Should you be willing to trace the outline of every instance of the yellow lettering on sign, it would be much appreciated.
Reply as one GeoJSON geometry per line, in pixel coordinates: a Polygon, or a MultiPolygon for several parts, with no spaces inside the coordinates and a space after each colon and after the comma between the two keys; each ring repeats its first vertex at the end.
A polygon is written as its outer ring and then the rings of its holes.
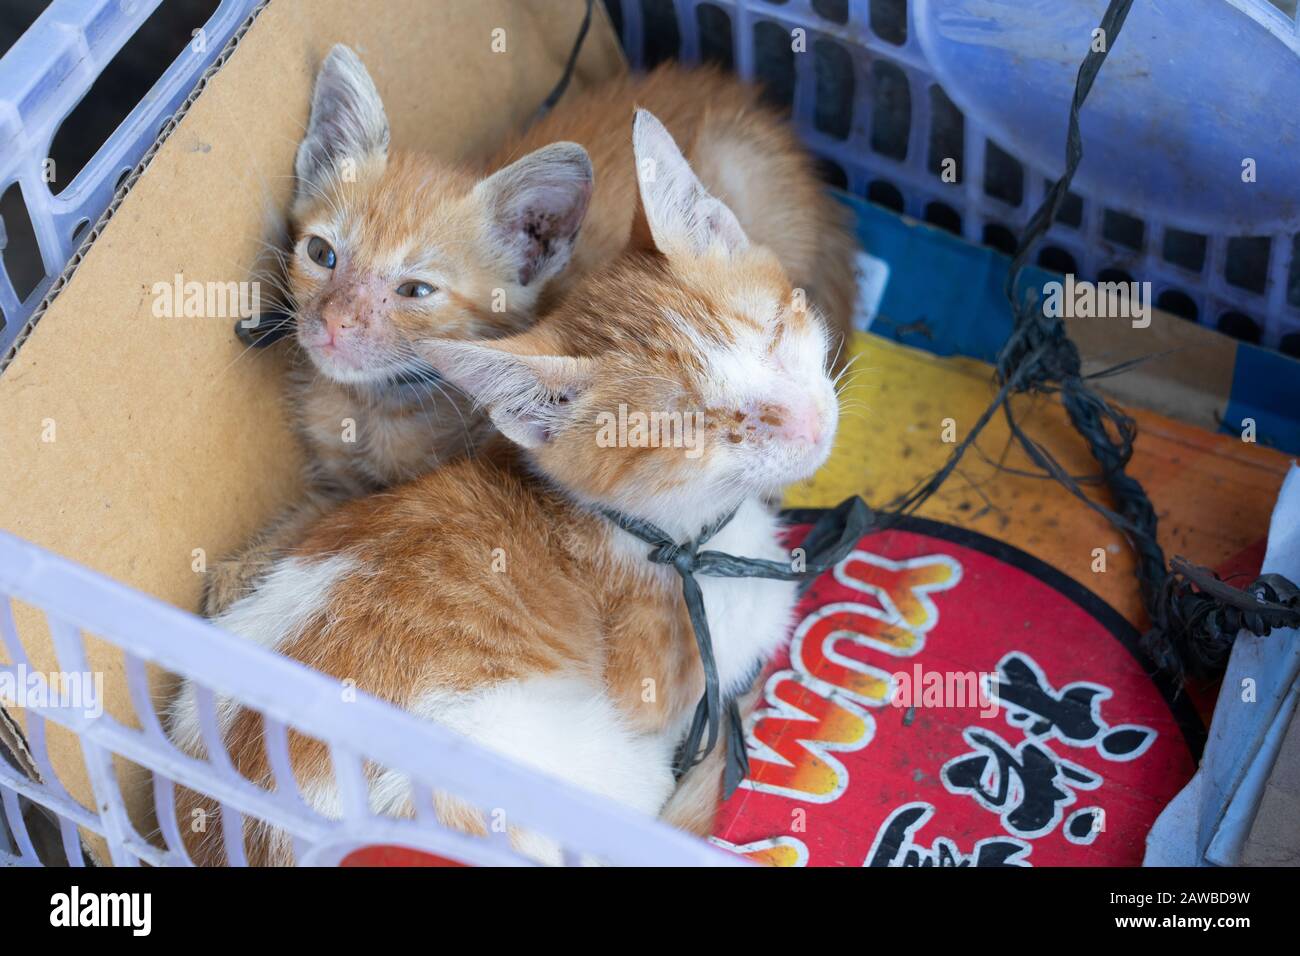
{"type": "Polygon", "coordinates": [[[767,707],[756,712],[748,738],[750,745],[750,774],[742,787],[820,803],[832,802],[848,787],[848,771],[833,753],[862,749],[874,735],[874,720],[864,707],[881,707],[893,698],[892,673],[836,649],[839,643],[896,657],[915,655],[923,648],[926,634],[939,620],[929,593],[954,587],[961,579],[961,564],[947,555],[935,555],[895,562],[864,551],[854,551],[835,567],[834,576],[844,586],[872,596],[879,605],[843,601],[814,609],[796,628],[790,650],[792,669],[771,675],[764,690],[767,707]]]}

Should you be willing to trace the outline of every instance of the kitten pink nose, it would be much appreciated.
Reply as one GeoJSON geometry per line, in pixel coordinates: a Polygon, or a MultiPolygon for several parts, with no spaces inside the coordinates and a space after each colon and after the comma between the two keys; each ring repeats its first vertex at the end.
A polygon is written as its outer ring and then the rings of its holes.
{"type": "Polygon", "coordinates": [[[363,330],[369,327],[376,305],[373,295],[366,285],[359,283],[350,283],[331,291],[324,296],[319,307],[319,313],[328,345],[335,345],[342,339],[351,336],[344,334],[354,329],[363,330]]]}
{"type": "Polygon", "coordinates": [[[326,337],[326,344],[330,346],[336,345],[340,337],[344,331],[352,327],[352,323],[348,317],[324,316],[324,329],[326,337]]]}
{"type": "Polygon", "coordinates": [[[329,344],[334,344],[342,333],[358,324],[355,311],[342,303],[329,302],[322,308],[321,314],[329,344]]]}
{"type": "Polygon", "coordinates": [[[795,407],[782,409],[781,423],[776,429],[777,433],[783,440],[804,443],[815,446],[820,443],[824,430],[822,418],[813,403],[802,403],[795,407]]]}

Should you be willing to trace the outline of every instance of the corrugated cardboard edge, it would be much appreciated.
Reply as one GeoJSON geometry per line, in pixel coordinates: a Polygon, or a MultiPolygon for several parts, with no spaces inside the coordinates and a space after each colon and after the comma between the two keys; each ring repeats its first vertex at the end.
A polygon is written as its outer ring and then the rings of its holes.
{"type": "Polygon", "coordinates": [[[85,238],[16,337],[7,352],[0,359],[0,376],[5,371],[34,328],[69,281],[128,193],[150,164],[162,145],[177,127],[179,122],[202,93],[210,79],[223,68],[256,19],[272,0],[263,0],[238,27],[226,45],[211,65],[197,80],[195,87],[166,123],[142,158],[115,193],[109,206],[88,231],[85,238]]]}
{"type": "MultiPolygon", "coordinates": [[[[31,780],[38,783],[44,782],[20,728],[4,709],[0,707],[0,748],[5,752],[0,754],[0,760],[8,756],[11,763],[31,780]]],[[[64,858],[60,855],[65,852],[58,829],[48,817],[39,815],[25,819],[28,837],[41,859],[56,863],[64,858]],[[40,825],[40,831],[32,831],[33,823],[40,825]]],[[[79,842],[83,859],[88,858],[97,866],[104,866],[104,858],[98,848],[91,845],[84,836],[79,842]]],[[[53,811],[44,810],[46,815],[53,811]]]]}
{"type": "Polygon", "coordinates": [[[21,771],[34,781],[41,782],[41,775],[24,737],[20,729],[3,707],[0,707],[0,743],[14,760],[21,771]]]}

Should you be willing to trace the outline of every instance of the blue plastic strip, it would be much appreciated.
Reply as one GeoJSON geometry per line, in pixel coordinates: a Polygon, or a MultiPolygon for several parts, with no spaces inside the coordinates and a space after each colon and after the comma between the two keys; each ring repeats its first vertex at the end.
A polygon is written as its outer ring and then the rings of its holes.
{"type": "Polygon", "coordinates": [[[1243,419],[1250,418],[1256,422],[1256,437],[1259,442],[1294,454],[1300,453],[1300,365],[1292,358],[1254,345],[1243,343],[1238,345],[1230,398],[1222,423],[1222,431],[1241,435],[1243,419]]]}
{"type": "MultiPolygon", "coordinates": [[[[940,355],[961,355],[993,362],[1012,329],[1012,316],[1003,291],[1011,259],[995,251],[973,244],[947,231],[897,215],[888,209],[839,192],[836,196],[853,210],[857,220],[857,235],[864,249],[889,263],[891,275],[871,332],[940,355]]],[[[1021,289],[1041,288],[1054,274],[1029,266],[1022,275],[1021,289]]]]}

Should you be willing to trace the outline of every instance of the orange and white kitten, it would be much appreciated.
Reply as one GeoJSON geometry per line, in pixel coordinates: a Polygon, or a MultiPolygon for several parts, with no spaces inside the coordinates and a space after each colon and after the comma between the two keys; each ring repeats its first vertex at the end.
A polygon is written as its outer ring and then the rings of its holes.
{"type": "MultiPolygon", "coordinates": [[[[625,251],[610,267],[590,275],[533,329],[487,344],[429,339],[419,352],[485,410],[502,434],[478,453],[382,494],[347,502],[312,525],[290,555],[277,561],[256,590],[219,616],[218,624],[520,761],[649,814],[660,813],[674,786],[671,763],[703,689],[703,673],[676,572],[647,560],[648,548],[601,514],[605,508],[650,520],[683,542],[735,508],[709,548],[776,561],[790,560],[765,497],[812,474],[829,454],[838,419],[837,398],[828,370],[828,334],[816,311],[804,308],[775,254],[750,240],[731,210],[702,186],[663,126],[649,112],[637,111],[632,138],[641,179],[639,220],[625,251]],[[675,414],[700,425],[689,442],[610,441],[609,422],[621,413],[675,414]]],[[[745,691],[754,671],[788,636],[796,595],[792,581],[701,578],[723,695],[745,691]]],[[[222,700],[218,709],[223,740],[237,769],[258,785],[273,787],[258,714],[222,700]]],[[[324,744],[291,733],[290,756],[305,800],[324,815],[339,814],[339,797],[324,744]]],[[[195,688],[186,682],[169,713],[169,732],[185,750],[202,754],[195,688]]],[[[411,815],[411,794],[386,770],[371,781],[371,805],[376,813],[411,815]]],[[[250,861],[282,865],[291,859],[286,837],[258,824],[246,830],[250,861]]],[[[437,810],[450,825],[482,832],[475,812],[443,800],[437,810]]],[[[216,838],[194,837],[190,849],[201,863],[223,862],[216,838]]],[[[513,831],[521,850],[552,860],[554,848],[544,840],[513,831]]],[[[220,809],[193,794],[182,794],[178,813],[220,809]]]]}
{"type": "Polygon", "coordinates": [[[412,344],[431,335],[459,339],[491,338],[520,330],[583,275],[612,262],[627,243],[638,189],[625,119],[639,104],[663,118],[707,187],[731,207],[748,235],[774,252],[798,289],[828,317],[836,341],[848,329],[855,291],[852,262],[855,246],[843,208],[827,195],[790,127],[759,101],[757,91],[715,70],[665,66],[642,78],[623,77],[592,91],[574,95],[487,161],[487,179],[423,156],[388,151],[388,126],[380,98],[359,60],[345,47],[335,47],[320,70],[308,131],[296,163],[300,189],[293,208],[296,243],[288,266],[289,291],[298,305],[297,334],[301,358],[291,386],[311,465],[310,496],[236,556],[215,564],[206,582],[205,613],[216,614],[241,594],[323,509],[337,500],[414,477],[478,445],[486,433],[483,419],[470,404],[427,377],[412,344]]]}

